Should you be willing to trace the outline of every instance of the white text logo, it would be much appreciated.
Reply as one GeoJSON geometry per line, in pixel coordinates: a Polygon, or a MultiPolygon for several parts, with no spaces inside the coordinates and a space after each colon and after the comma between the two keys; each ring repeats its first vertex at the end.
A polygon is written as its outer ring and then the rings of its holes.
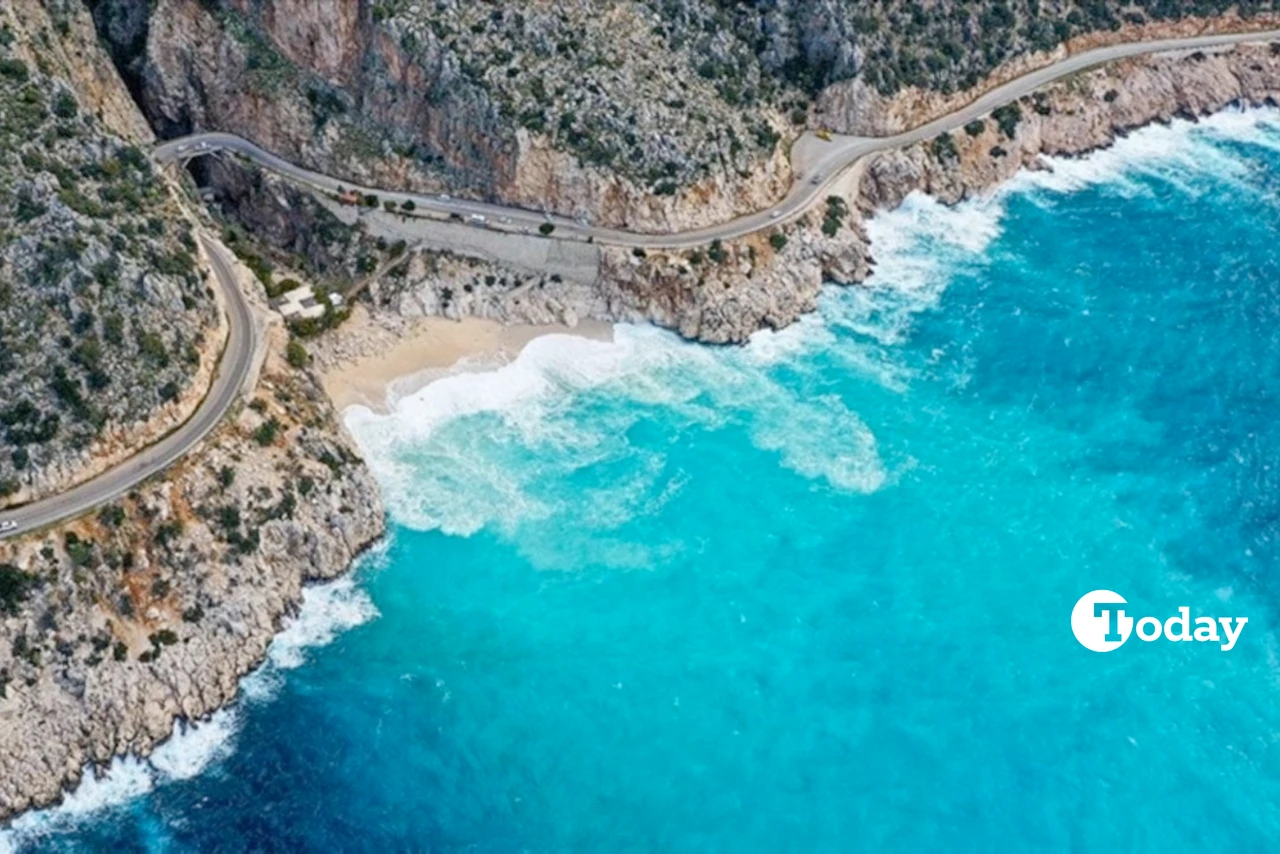
{"type": "Polygon", "coordinates": [[[1081,597],[1073,609],[1071,617],[1072,630],[1079,642],[1091,651],[1108,652],[1121,646],[1135,633],[1143,642],[1152,642],[1162,638],[1176,642],[1216,642],[1224,652],[1235,647],[1248,617],[1190,617],[1190,607],[1179,607],[1176,614],[1164,620],[1151,616],[1135,617],[1130,606],[1122,596],[1110,590],[1094,590],[1081,597]]]}

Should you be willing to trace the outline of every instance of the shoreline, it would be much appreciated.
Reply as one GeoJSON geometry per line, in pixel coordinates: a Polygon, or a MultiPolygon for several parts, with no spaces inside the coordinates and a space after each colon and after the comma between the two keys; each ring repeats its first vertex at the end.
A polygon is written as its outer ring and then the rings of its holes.
{"type": "Polygon", "coordinates": [[[317,370],[323,387],[339,417],[351,406],[364,406],[380,414],[389,413],[396,400],[419,391],[436,379],[460,373],[492,370],[512,362],[531,341],[549,335],[569,335],[602,341],[612,340],[613,324],[596,320],[583,320],[573,327],[565,324],[510,324],[484,318],[468,317],[453,319],[438,316],[424,317],[395,332],[380,326],[362,305],[337,335],[347,340],[360,336],[376,337],[372,347],[358,354],[325,354],[317,370]]]}
{"type": "MultiPolygon", "coordinates": [[[[333,405],[341,431],[343,410],[360,404],[385,413],[398,397],[414,393],[435,379],[457,373],[495,368],[513,360],[530,341],[547,334],[568,334],[606,340],[612,335],[612,325],[602,320],[580,322],[577,326],[510,324],[470,316],[457,320],[437,316],[409,319],[390,312],[370,312],[361,305],[348,323],[317,343],[313,371],[333,405]]],[[[908,192],[920,189],[947,205],[956,203],[980,187],[993,188],[1034,165],[1025,161],[1047,152],[1082,158],[1109,146],[1122,131],[1163,122],[1178,112],[1153,109],[1131,126],[1119,115],[1104,129],[1084,113],[1060,118],[1076,127],[1070,143],[1083,145],[1070,152],[1064,138],[1046,140],[1039,128],[1034,138],[1018,138],[1017,157],[976,168],[976,158],[962,148],[959,160],[945,167],[925,154],[925,143],[876,155],[867,166],[872,174],[869,182],[859,173],[855,196],[873,210],[892,210],[908,192]]],[[[1230,99],[1213,106],[1184,90],[1177,95],[1190,116],[1218,113],[1236,103],[1230,99]]],[[[1162,77],[1176,61],[1167,59],[1158,61],[1121,60],[1143,70],[1133,79],[1162,77]]],[[[241,683],[256,666],[236,676],[237,689],[227,702],[215,702],[201,714],[180,716],[185,720],[207,720],[210,715],[237,702],[241,683]]],[[[969,141],[974,153],[998,140],[992,128],[986,139],[969,141]]],[[[15,817],[32,813],[27,809],[0,818],[0,830],[10,826],[15,817]]],[[[348,577],[359,552],[335,576],[348,577]]],[[[1189,69],[1204,59],[1176,65],[1177,69],[1189,69]]],[[[1191,70],[1189,74],[1211,79],[1208,72],[1191,70]]],[[[374,537],[360,548],[373,547],[382,537],[374,537]]],[[[168,735],[151,743],[163,743],[175,734],[171,727],[168,735]]],[[[59,803],[74,789],[63,788],[59,803]]],[[[1028,115],[1029,124],[1041,121],[1028,115]]]]}

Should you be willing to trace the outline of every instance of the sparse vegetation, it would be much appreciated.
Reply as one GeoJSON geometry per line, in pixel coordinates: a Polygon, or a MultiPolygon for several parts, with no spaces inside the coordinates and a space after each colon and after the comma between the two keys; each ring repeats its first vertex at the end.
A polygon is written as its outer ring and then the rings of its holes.
{"type": "Polygon", "coordinates": [[[840,196],[831,195],[827,197],[822,228],[823,233],[829,237],[834,237],[838,232],[849,212],[847,204],[840,196]]]}
{"type": "MultiPolygon", "coordinates": [[[[51,76],[52,66],[31,67],[13,54],[14,38],[0,40],[0,379],[13,393],[0,396],[0,499],[20,493],[27,484],[56,482],[69,457],[89,450],[106,431],[138,429],[163,405],[179,397],[200,365],[200,343],[216,317],[213,301],[198,270],[189,228],[142,150],[112,135],[94,112],[81,109],[67,82],[51,76]]],[[[105,525],[117,520],[116,510],[109,508],[101,516],[105,525]]]]}

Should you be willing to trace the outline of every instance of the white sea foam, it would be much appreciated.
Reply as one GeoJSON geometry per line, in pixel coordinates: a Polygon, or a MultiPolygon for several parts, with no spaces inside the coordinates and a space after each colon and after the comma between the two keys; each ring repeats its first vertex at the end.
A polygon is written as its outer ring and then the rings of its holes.
{"type": "Polygon", "coordinates": [[[298,613],[272,641],[268,654],[269,665],[281,670],[295,669],[305,662],[308,650],[328,645],[340,634],[370,621],[378,616],[378,611],[366,592],[348,575],[334,581],[304,589],[303,600],[298,613]]]}
{"type": "MultiPolygon", "coordinates": [[[[106,810],[122,806],[152,791],[157,785],[194,778],[231,754],[244,710],[243,704],[220,710],[202,722],[176,721],[174,734],[144,759],[131,755],[117,757],[100,773],[86,766],[81,781],[57,806],[20,815],[6,830],[0,830],[0,854],[7,854],[50,835],[64,832],[106,810]]],[[[306,650],[330,643],[338,634],[378,616],[371,600],[348,576],[333,582],[306,588],[298,615],[288,620],[284,631],[271,642],[267,663],[241,681],[245,700],[252,702],[272,698],[282,670],[293,669],[305,661],[306,650]]]]}
{"type": "Polygon", "coordinates": [[[1105,185],[1109,191],[1124,195],[1132,195],[1147,191],[1140,178],[1157,178],[1192,197],[1198,194],[1194,185],[1184,179],[1188,173],[1211,171],[1218,180],[1234,181],[1242,190],[1249,190],[1247,166],[1237,157],[1213,143],[1226,140],[1251,143],[1280,151],[1280,112],[1273,108],[1226,109],[1198,121],[1176,119],[1166,125],[1149,125],[1115,141],[1111,146],[1083,157],[1046,157],[1050,171],[1021,172],[999,190],[1000,194],[1046,191],[1061,193],[1105,185]]]}
{"type": "Polygon", "coordinates": [[[1243,192],[1259,192],[1248,180],[1249,167],[1234,153],[1220,144],[1225,141],[1243,142],[1280,151],[1280,110],[1271,107],[1222,111],[1197,122],[1182,120],[1142,128],[1085,157],[1047,157],[1048,171],[1023,171],[991,193],[948,207],[923,194],[914,192],[896,209],[879,213],[866,222],[876,267],[866,287],[830,290],[824,297],[820,314],[829,328],[845,330],[876,347],[844,348],[840,356],[851,359],[856,369],[877,377],[887,388],[899,388],[906,380],[891,351],[908,336],[917,315],[934,307],[955,275],[970,265],[985,263],[988,248],[999,235],[1010,198],[1017,196],[1049,204],[1059,195],[1097,186],[1122,196],[1143,193],[1162,184],[1194,197],[1201,192],[1189,175],[1211,171],[1217,182],[1232,182],[1243,192]]]}
{"type": "MultiPolygon", "coordinates": [[[[713,429],[740,422],[759,447],[777,455],[782,466],[841,490],[872,491],[884,483],[884,471],[869,429],[838,398],[798,396],[773,374],[779,366],[803,370],[804,354],[836,340],[816,316],[786,331],[758,333],[745,348],[706,348],[648,326],[619,325],[611,342],[553,335],[534,340],[514,361],[488,373],[452,375],[397,401],[388,415],[357,408],[347,411],[347,422],[382,483],[388,509],[402,525],[466,536],[490,525],[500,533],[568,511],[589,531],[606,531],[653,507],[653,494],[667,489],[660,475],[666,458],[660,450],[632,446],[626,435],[637,423],[650,418],[713,429]],[[594,466],[621,462],[631,475],[603,486],[564,490],[555,487],[594,466]]],[[[632,548],[612,548],[608,566],[642,560],[632,548]]]]}
{"type": "Polygon", "coordinates": [[[160,780],[185,780],[195,777],[215,762],[228,757],[234,748],[234,738],[240,726],[240,708],[233,707],[217,711],[206,721],[190,723],[179,721],[174,735],[155,749],[149,759],[151,767],[160,774],[160,780]]]}

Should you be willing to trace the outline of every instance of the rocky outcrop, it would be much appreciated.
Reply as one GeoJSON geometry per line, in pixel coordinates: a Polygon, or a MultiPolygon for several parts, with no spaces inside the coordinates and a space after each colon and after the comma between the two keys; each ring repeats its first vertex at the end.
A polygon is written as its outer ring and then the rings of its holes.
{"type": "Polygon", "coordinates": [[[867,275],[867,247],[860,221],[848,214],[847,206],[841,201],[839,220],[826,228],[806,223],[796,228],[686,252],[634,251],[610,247],[602,250],[599,278],[589,285],[559,275],[518,272],[489,263],[440,253],[420,252],[382,278],[370,291],[376,309],[409,319],[427,316],[478,317],[506,323],[574,325],[586,319],[614,322],[651,322],[705,343],[741,343],[761,328],[782,328],[813,309],[824,283],[859,281],[867,275]]]}
{"type": "Polygon", "coordinates": [[[700,58],[684,48],[673,52],[653,30],[652,16],[635,3],[621,4],[604,14],[590,3],[535,5],[507,13],[472,4],[436,4],[430,14],[416,5],[318,4],[287,0],[159,0],[143,28],[125,26],[124,0],[103,0],[98,16],[103,33],[135,80],[134,88],[151,122],[164,137],[203,128],[233,131],[302,164],[367,185],[451,192],[591,217],[597,222],[656,232],[704,224],[751,210],[783,191],[790,179],[782,137],[793,132],[771,103],[726,101],[714,82],[698,73],[700,58]],[[142,52],[122,57],[141,38],[142,52]]]}
{"type": "MultiPolygon", "coordinates": [[[[374,481],[339,430],[327,399],[310,373],[287,363],[285,332],[276,327],[254,398],[181,463],[93,514],[43,532],[0,540],[0,818],[54,801],[86,771],[124,753],[146,754],[173,731],[176,719],[200,719],[231,700],[309,581],[332,578],[383,531],[383,517],[374,481]]],[[[83,6],[74,0],[14,0],[0,6],[0,376],[0,497],[23,498],[60,489],[128,458],[188,416],[203,396],[226,335],[192,230],[188,192],[152,164],[145,149],[152,136],[98,42],[83,6]]],[[[112,19],[122,34],[142,25],[140,17],[112,19]]]]}
{"type": "Polygon", "coordinates": [[[197,720],[234,699],[240,678],[258,665],[283,618],[297,607],[305,582],[336,577],[384,528],[376,483],[337,429],[327,400],[309,373],[291,368],[281,357],[285,336],[279,327],[255,399],[161,482],[145,485],[95,515],[47,533],[0,542],[0,819],[54,801],[89,768],[126,753],[144,755],[173,732],[176,719],[197,720]]]}
{"type": "Polygon", "coordinates": [[[784,327],[812,308],[823,283],[858,283],[870,275],[872,261],[862,230],[862,217],[897,206],[909,192],[923,191],[951,204],[987,190],[1024,168],[1046,168],[1041,155],[1080,155],[1111,143],[1117,135],[1151,122],[1206,114],[1232,104],[1269,104],[1280,100],[1280,51],[1269,45],[1243,45],[1233,48],[1137,58],[1080,73],[1029,95],[994,119],[990,116],[935,140],[871,156],[851,170],[831,200],[794,225],[716,247],[681,253],[640,253],[606,249],[600,279],[592,289],[538,280],[534,292],[514,286],[509,271],[461,272],[446,263],[383,284],[381,307],[408,316],[427,314],[474,315],[515,322],[542,323],[577,318],[654,322],[694,339],[715,343],[742,342],[758,329],[784,327]],[[829,214],[834,203],[850,211],[837,223],[829,214]]]}
{"type": "Polygon", "coordinates": [[[921,190],[950,204],[985,190],[1025,168],[1045,168],[1040,155],[1078,155],[1109,145],[1120,134],[1153,122],[1167,122],[1176,117],[1193,118],[1233,105],[1274,105],[1280,97],[1280,50],[1274,45],[1244,45],[1217,51],[1198,51],[1128,60],[1085,72],[1022,99],[1009,134],[989,118],[972,128],[948,134],[946,144],[934,141],[875,155],[867,161],[859,199],[861,209],[867,212],[896,206],[910,191],[921,190]]]}
{"type": "Polygon", "coordinates": [[[1111,31],[1096,32],[1076,37],[1050,50],[1019,55],[997,67],[976,86],[954,92],[911,86],[888,95],[879,92],[862,78],[855,78],[826,87],[816,99],[815,114],[822,125],[840,133],[869,136],[888,136],[903,132],[961,108],[988,91],[1037,69],[1053,64],[1069,55],[1112,44],[1218,33],[1280,28],[1280,14],[1266,13],[1243,19],[1234,14],[1211,18],[1197,18],[1124,26],[1111,31]]]}

